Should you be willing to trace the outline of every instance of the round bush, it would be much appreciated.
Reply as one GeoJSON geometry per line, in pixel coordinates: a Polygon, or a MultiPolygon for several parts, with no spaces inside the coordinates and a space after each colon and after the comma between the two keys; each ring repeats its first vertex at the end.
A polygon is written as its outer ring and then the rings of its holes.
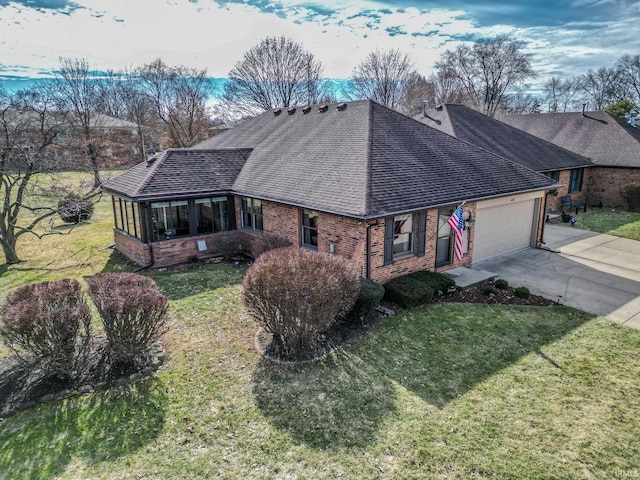
{"type": "Polygon", "coordinates": [[[65,381],[74,379],[86,365],[90,351],[91,333],[91,311],[84,298],[79,282],[75,280],[66,279],[57,281],[45,282],[20,287],[9,294],[1,311],[0,331],[5,343],[19,361],[27,366],[34,366],[65,381]]]}
{"type": "Polygon", "coordinates": [[[503,279],[498,279],[494,282],[494,286],[498,289],[502,290],[507,289],[509,285],[507,281],[503,279]]]}
{"type": "Polygon", "coordinates": [[[499,291],[497,287],[493,285],[488,285],[490,286],[486,286],[483,290],[483,294],[487,296],[492,295],[490,294],[496,295],[500,292],[499,291]]]}
{"type": "Polygon", "coordinates": [[[530,292],[528,288],[523,286],[519,287],[514,290],[514,295],[517,297],[525,299],[530,297],[530,292]]]}
{"type": "Polygon", "coordinates": [[[314,344],[318,339],[319,334],[327,331],[340,315],[348,311],[352,306],[358,294],[359,288],[359,281],[353,264],[343,257],[313,252],[295,247],[272,250],[262,254],[253,266],[247,271],[243,284],[243,299],[248,311],[265,330],[274,336],[269,352],[285,359],[300,359],[312,357],[314,344]]]}
{"type": "Polygon", "coordinates": [[[359,293],[351,309],[343,316],[339,319],[342,323],[350,325],[360,325],[369,317],[384,295],[386,289],[382,285],[372,280],[361,277],[359,293]]]}

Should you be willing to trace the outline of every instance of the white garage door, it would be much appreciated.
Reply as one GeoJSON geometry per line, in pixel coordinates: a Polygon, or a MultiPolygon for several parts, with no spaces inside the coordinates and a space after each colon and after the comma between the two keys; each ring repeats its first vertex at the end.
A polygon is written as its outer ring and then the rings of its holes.
{"type": "Polygon", "coordinates": [[[536,198],[532,198],[530,194],[478,202],[475,221],[473,225],[475,229],[473,251],[473,263],[475,263],[534,245],[534,239],[532,234],[534,223],[534,215],[537,219],[537,208],[536,198]]]}

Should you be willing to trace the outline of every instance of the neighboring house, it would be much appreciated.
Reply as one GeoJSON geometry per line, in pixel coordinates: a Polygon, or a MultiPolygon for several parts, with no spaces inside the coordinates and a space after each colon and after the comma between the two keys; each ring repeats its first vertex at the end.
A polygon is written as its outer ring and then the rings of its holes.
{"type": "Polygon", "coordinates": [[[586,202],[585,188],[592,163],[588,158],[561,147],[460,104],[445,104],[428,110],[413,118],[419,121],[442,131],[459,139],[463,140],[548,176],[563,186],[549,190],[546,207],[547,211],[558,213],[561,209],[561,198],[570,194],[573,202],[577,204],[586,202]]]}
{"type": "Polygon", "coordinates": [[[164,266],[215,255],[217,231],[239,229],[248,240],[274,234],[304,248],[341,255],[354,261],[363,276],[381,282],[416,270],[442,270],[479,261],[531,246],[539,246],[544,217],[543,206],[546,191],[558,183],[525,167],[436,130],[369,100],[357,102],[272,110],[188,149],[170,149],[104,184],[105,191],[113,196],[116,249],[142,266],[164,266]],[[459,261],[453,257],[453,236],[447,221],[461,201],[465,201],[465,256],[459,261]]]}
{"type": "Polygon", "coordinates": [[[627,204],[620,194],[620,187],[627,182],[640,182],[640,127],[633,126],[623,119],[605,112],[577,112],[534,114],[508,116],[501,118],[502,121],[538,137],[591,159],[594,165],[589,171],[589,181],[586,187],[589,206],[603,206],[617,208],[627,208],[627,204]]]}

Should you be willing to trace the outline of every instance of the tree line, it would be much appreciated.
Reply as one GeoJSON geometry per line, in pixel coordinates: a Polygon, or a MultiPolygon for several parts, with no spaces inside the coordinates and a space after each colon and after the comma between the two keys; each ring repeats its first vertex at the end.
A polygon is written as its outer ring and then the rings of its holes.
{"type": "Polygon", "coordinates": [[[168,65],[159,59],[141,66],[97,73],[85,59],[61,58],[59,68],[52,80],[39,82],[22,91],[10,92],[0,88],[0,243],[7,263],[17,263],[16,240],[23,234],[45,235],[61,233],[52,226],[59,207],[40,200],[51,185],[42,184],[40,173],[69,168],[87,167],[93,174],[93,183],[82,190],[59,192],[83,202],[98,195],[108,149],[112,148],[109,119],[129,121],[135,131],[137,159],[145,159],[157,149],[166,147],[189,148],[210,137],[212,117],[221,122],[235,122],[271,109],[348,100],[371,99],[387,107],[412,116],[419,114],[424,106],[428,108],[444,103],[462,103],[491,116],[515,113],[578,111],[583,105],[592,110],[608,109],[616,115],[625,116],[638,111],[640,103],[640,55],[623,55],[612,67],[604,67],[570,78],[551,77],[544,85],[544,97],[528,94],[529,83],[536,75],[531,65],[531,55],[525,52],[525,43],[505,34],[444,51],[428,78],[420,74],[410,56],[396,49],[372,51],[356,66],[339,92],[325,77],[323,64],[300,44],[286,37],[267,37],[246,52],[230,71],[222,92],[215,91],[206,70],[168,65]],[[210,101],[214,93],[220,100],[213,105],[210,101]]]}

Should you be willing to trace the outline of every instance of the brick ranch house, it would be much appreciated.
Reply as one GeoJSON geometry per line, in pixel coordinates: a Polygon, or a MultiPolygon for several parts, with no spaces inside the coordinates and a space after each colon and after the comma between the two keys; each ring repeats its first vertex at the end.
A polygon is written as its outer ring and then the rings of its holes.
{"type": "Polygon", "coordinates": [[[589,158],[595,164],[589,170],[589,178],[585,188],[586,202],[589,206],[600,206],[625,209],[629,207],[620,194],[620,187],[627,182],[640,182],[640,128],[631,124],[627,121],[603,111],[595,112],[575,112],[535,114],[507,116],[500,119],[506,123],[566,149],[589,158]]]}
{"type": "Polygon", "coordinates": [[[141,266],[161,267],[216,255],[216,233],[237,228],[250,241],[263,235],[277,235],[300,247],[344,256],[354,261],[363,276],[381,282],[409,272],[421,270],[445,270],[455,266],[463,266],[526,247],[540,245],[544,215],[543,205],[546,191],[559,183],[509,160],[452,137],[367,99],[348,103],[272,110],[188,149],[169,149],[104,184],[105,191],[112,195],[116,227],[114,231],[116,249],[141,266]],[[466,220],[464,256],[460,262],[454,259],[452,233],[446,221],[463,200],[466,220]]]}
{"type": "Polygon", "coordinates": [[[549,191],[546,198],[546,211],[553,213],[562,211],[561,198],[571,194],[572,201],[577,204],[586,203],[585,191],[592,165],[590,159],[547,141],[460,104],[444,104],[431,109],[424,109],[423,113],[413,118],[437,129],[548,176],[562,185],[549,191]]]}

